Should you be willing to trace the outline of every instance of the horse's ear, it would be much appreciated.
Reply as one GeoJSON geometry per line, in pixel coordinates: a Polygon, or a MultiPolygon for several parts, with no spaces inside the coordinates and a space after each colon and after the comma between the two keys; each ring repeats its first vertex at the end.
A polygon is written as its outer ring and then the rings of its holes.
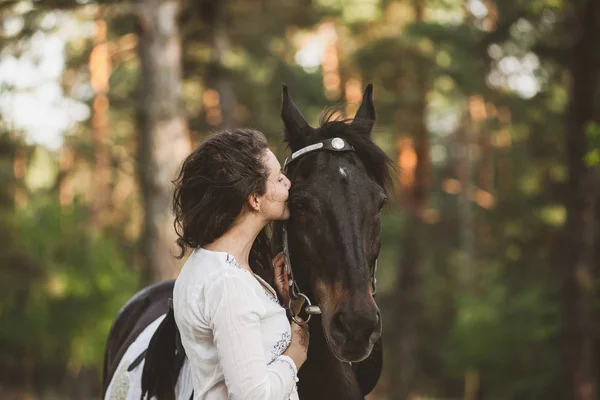
{"type": "Polygon", "coordinates": [[[354,118],[355,122],[352,126],[357,126],[360,124],[361,127],[366,127],[368,131],[366,132],[369,134],[371,133],[376,117],[375,109],[373,101],[373,87],[372,83],[369,83],[366,88],[364,92],[362,102],[354,118]]]}
{"type": "Polygon", "coordinates": [[[285,139],[293,152],[305,146],[308,138],[312,129],[303,116],[289,95],[287,84],[282,85],[283,94],[281,115],[285,129],[285,139]]]}

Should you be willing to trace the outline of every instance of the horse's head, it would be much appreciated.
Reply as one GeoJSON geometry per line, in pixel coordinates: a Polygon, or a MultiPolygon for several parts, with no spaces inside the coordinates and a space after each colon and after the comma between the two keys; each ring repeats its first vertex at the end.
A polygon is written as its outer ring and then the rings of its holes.
{"type": "Polygon", "coordinates": [[[343,144],[351,151],[311,151],[288,164],[288,176],[292,182],[289,200],[291,217],[288,222],[289,250],[293,261],[292,266],[298,286],[321,308],[323,331],[331,351],[340,361],[357,362],[366,358],[381,335],[382,327],[380,313],[373,296],[373,274],[380,248],[380,212],[386,201],[386,190],[390,183],[390,160],[371,139],[371,132],[375,119],[371,84],[365,91],[362,104],[353,120],[334,119],[331,113],[323,118],[318,129],[309,125],[291,99],[285,86],[283,90],[282,118],[285,126],[285,138],[293,152],[327,139],[340,138],[344,141],[329,142],[336,148],[343,144]]]}

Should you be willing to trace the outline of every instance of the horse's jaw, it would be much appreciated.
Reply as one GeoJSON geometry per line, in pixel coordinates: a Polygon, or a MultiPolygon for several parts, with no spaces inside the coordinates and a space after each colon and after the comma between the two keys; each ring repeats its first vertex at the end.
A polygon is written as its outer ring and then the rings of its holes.
{"type": "Polygon", "coordinates": [[[300,399],[331,400],[353,400],[364,399],[355,376],[354,372],[350,363],[338,360],[331,351],[326,341],[321,322],[319,318],[313,318],[309,325],[310,331],[310,342],[308,352],[307,360],[300,370],[298,387],[299,389],[300,399]]]}

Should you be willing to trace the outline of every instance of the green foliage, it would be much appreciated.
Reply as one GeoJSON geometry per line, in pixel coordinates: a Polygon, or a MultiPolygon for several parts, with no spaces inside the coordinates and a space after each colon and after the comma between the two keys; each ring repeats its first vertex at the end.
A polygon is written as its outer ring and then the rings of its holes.
{"type": "Polygon", "coordinates": [[[560,325],[557,299],[553,298],[544,285],[532,286],[521,292],[513,293],[500,281],[496,281],[486,292],[478,296],[466,294],[457,296],[456,305],[456,320],[446,348],[447,374],[459,379],[466,370],[479,370],[485,389],[499,398],[530,398],[534,394],[539,396],[549,390],[557,373],[558,353],[546,350],[555,345],[555,338],[560,325]]]}
{"type": "MultiPolygon", "coordinates": [[[[462,398],[465,371],[478,371],[486,399],[554,399],[558,381],[558,340],[560,323],[557,268],[559,233],[565,222],[566,177],[564,116],[569,97],[565,68],[573,31],[571,3],[561,0],[470,2],[455,0],[432,0],[424,3],[424,20],[414,23],[414,2],[338,0],[237,2],[184,2],[180,20],[183,45],[183,96],[190,129],[196,140],[215,127],[206,121],[203,93],[220,78],[234,87],[237,122],[263,131],[272,143],[280,144],[282,127],[280,117],[281,83],[286,82],[309,122],[315,123],[322,107],[333,102],[324,95],[322,69],[305,70],[293,62],[297,48],[293,32],[315,29],[321,22],[333,25],[338,38],[340,78],[373,82],[377,114],[376,141],[394,157],[397,137],[414,137],[426,123],[432,160],[426,207],[430,220],[417,232],[393,194],[382,218],[382,245],[379,261],[379,302],[383,311],[387,346],[395,339],[396,325],[403,313],[394,302],[406,239],[418,234],[420,272],[417,371],[414,384],[415,393],[447,398],[462,398]],[[456,132],[472,127],[477,149],[488,139],[491,151],[474,156],[471,183],[494,198],[493,206],[485,208],[471,200],[472,226],[466,228],[457,193],[448,193],[443,184],[457,177],[462,158],[456,132]],[[506,61],[516,62],[526,57],[539,64],[532,73],[541,87],[533,98],[522,98],[507,82],[506,61]],[[482,96],[486,103],[485,121],[471,125],[463,123],[472,95],[482,96]],[[217,24],[223,30],[226,47],[220,65],[215,65],[213,29],[217,24]],[[478,2],[497,11],[482,18],[471,15],[465,7],[478,2]],[[472,260],[467,256],[461,233],[468,228],[474,237],[472,260]],[[486,186],[478,177],[488,162],[491,167],[486,186]],[[488,17],[494,23],[483,26],[488,17]]],[[[101,232],[92,231],[86,203],[61,208],[54,188],[30,194],[26,207],[15,206],[15,188],[31,189],[31,179],[18,181],[13,175],[16,150],[37,154],[4,132],[6,127],[0,124],[0,225],[5,228],[0,233],[0,367],[32,365],[62,368],[99,367],[111,319],[139,285],[133,265],[135,242],[121,239],[125,223],[118,222],[101,232]]],[[[24,0],[1,3],[0,16],[22,18],[24,28],[14,37],[0,37],[1,55],[27,51],[27,39],[42,29],[40,22],[48,11],[77,12],[83,3],[107,4],[109,50],[113,58],[109,94],[113,175],[135,176],[136,113],[139,101],[139,64],[133,46],[118,49],[119,39],[138,30],[130,2],[53,0],[40,2],[24,0]]],[[[66,48],[65,92],[87,102],[90,95],[86,88],[91,42],[89,35],[71,41],[66,48]]],[[[93,168],[95,150],[89,122],[70,130],[66,140],[79,161],[93,168]]],[[[588,167],[600,166],[600,125],[590,122],[586,127],[587,136],[585,160],[588,167]]],[[[94,6],[76,17],[90,22],[99,16],[94,6]]],[[[389,346],[385,360],[397,358],[389,346]]],[[[48,175],[57,175],[55,159],[48,175]]],[[[395,380],[387,369],[384,380],[395,380]]]]}
{"type": "Polygon", "coordinates": [[[71,367],[100,365],[103,358],[104,344],[112,321],[118,310],[136,289],[138,284],[136,275],[130,266],[125,264],[115,244],[92,230],[84,207],[61,208],[56,200],[41,195],[35,202],[15,215],[14,221],[18,228],[14,233],[16,246],[10,263],[3,263],[0,269],[2,280],[0,311],[0,343],[7,345],[3,357],[41,365],[63,363],[71,367]]]}

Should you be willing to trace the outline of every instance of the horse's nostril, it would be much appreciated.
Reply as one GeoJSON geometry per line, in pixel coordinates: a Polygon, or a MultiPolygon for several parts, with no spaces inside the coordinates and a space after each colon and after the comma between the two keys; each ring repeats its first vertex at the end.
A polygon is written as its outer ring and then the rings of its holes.
{"type": "Polygon", "coordinates": [[[351,318],[349,318],[349,314],[343,311],[338,312],[338,316],[340,332],[347,334],[351,332],[352,330],[351,321],[350,323],[351,318]]]}
{"type": "Polygon", "coordinates": [[[345,323],[346,318],[343,311],[341,311],[334,314],[332,318],[332,333],[336,339],[341,342],[344,342],[347,337],[348,328],[345,323]]]}
{"type": "Polygon", "coordinates": [[[332,323],[332,332],[338,340],[349,341],[365,341],[369,339],[378,326],[380,318],[379,312],[375,313],[351,313],[344,310],[340,310],[333,316],[332,323]]]}

